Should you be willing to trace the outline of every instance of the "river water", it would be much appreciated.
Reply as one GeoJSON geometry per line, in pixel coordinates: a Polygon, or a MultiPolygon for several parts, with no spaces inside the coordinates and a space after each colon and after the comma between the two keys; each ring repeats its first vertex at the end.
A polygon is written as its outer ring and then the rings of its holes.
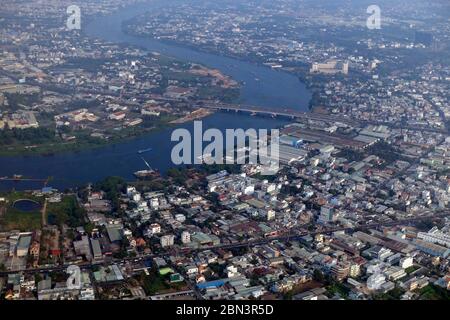
{"type": "MultiPolygon", "coordinates": [[[[266,67],[230,58],[198,51],[184,47],[124,34],[121,29],[122,22],[148,10],[156,10],[167,2],[158,1],[151,4],[140,4],[128,7],[114,14],[98,18],[86,26],[84,32],[91,37],[97,37],[107,41],[137,45],[150,51],[158,52],[185,61],[201,63],[208,67],[215,68],[243,83],[239,103],[274,108],[291,108],[306,111],[312,95],[295,76],[266,67]]],[[[133,172],[146,168],[141,156],[154,168],[164,172],[173,165],[170,157],[173,144],[169,139],[175,127],[171,127],[164,130],[156,132],[128,141],[91,150],[46,156],[28,156],[0,157],[0,177],[20,174],[27,177],[40,178],[52,177],[51,186],[61,189],[73,187],[90,182],[95,182],[105,177],[115,175],[129,179],[133,178],[133,172]],[[153,150],[139,156],[136,150],[151,148],[153,150]]],[[[223,130],[230,128],[265,128],[270,129],[286,124],[284,120],[268,118],[253,117],[248,115],[228,113],[217,113],[203,119],[203,129],[216,128],[223,130]]],[[[25,182],[8,182],[0,180],[0,190],[40,188],[39,183],[25,182]]],[[[193,123],[179,125],[193,132],[193,123]]]]}

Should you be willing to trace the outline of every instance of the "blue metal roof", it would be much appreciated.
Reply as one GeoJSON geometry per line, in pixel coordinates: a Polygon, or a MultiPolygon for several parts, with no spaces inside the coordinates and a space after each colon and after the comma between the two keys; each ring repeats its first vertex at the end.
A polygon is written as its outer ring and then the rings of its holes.
{"type": "Polygon", "coordinates": [[[197,284],[197,286],[199,289],[203,289],[211,287],[218,287],[222,286],[227,282],[224,280],[220,279],[218,280],[217,280],[206,282],[201,283],[197,284]]]}

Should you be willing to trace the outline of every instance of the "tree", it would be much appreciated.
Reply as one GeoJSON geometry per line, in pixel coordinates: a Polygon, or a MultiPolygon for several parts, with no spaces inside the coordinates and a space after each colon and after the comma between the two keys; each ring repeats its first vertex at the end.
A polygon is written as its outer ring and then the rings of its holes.
{"type": "Polygon", "coordinates": [[[38,283],[43,280],[43,278],[40,273],[37,273],[34,275],[35,283],[38,283]]]}
{"type": "Polygon", "coordinates": [[[315,281],[322,282],[325,280],[324,274],[319,269],[315,269],[313,273],[313,278],[315,281]]]}
{"type": "Polygon", "coordinates": [[[93,230],[95,227],[95,225],[93,223],[89,222],[84,225],[84,230],[85,228],[86,233],[91,234],[93,230]]]}
{"type": "Polygon", "coordinates": [[[106,194],[106,198],[111,201],[112,206],[114,211],[117,211],[119,207],[119,199],[120,193],[126,188],[126,183],[124,179],[120,177],[108,177],[94,185],[94,190],[103,190],[106,194]]]}

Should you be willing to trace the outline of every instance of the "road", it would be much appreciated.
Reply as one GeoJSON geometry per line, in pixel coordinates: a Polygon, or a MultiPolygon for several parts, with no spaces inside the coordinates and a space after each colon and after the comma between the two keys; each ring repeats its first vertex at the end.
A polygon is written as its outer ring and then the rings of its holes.
{"type": "Polygon", "coordinates": [[[231,104],[219,103],[211,104],[211,101],[204,101],[203,108],[208,108],[214,110],[240,112],[249,113],[253,115],[277,116],[286,117],[292,119],[306,119],[318,121],[335,122],[339,122],[358,127],[369,125],[384,125],[394,129],[408,129],[414,131],[424,131],[445,134],[449,133],[446,128],[440,129],[429,127],[423,127],[413,126],[406,124],[402,124],[402,125],[389,122],[375,121],[360,120],[353,118],[329,114],[323,114],[308,112],[303,112],[291,109],[284,109],[280,108],[274,109],[263,108],[255,106],[236,104],[231,104]]]}
{"type": "Polygon", "coordinates": [[[47,213],[47,205],[48,203],[47,198],[45,198],[43,207],[42,208],[41,213],[42,223],[42,227],[45,227],[47,224],[46,211],[47,213]]]}
{"type": "MultiPolygon", "coordinates": [[[[408,224],[414,222],[429,220],[432,220],[445,217],[450,217],[450,210],[445,210],[438,213],[427,211],[421,213],[431,213],[426,216],[418,216],[406,219],[384,223],[374,223],[362,226],[354,227],[339,227],[318,231],[293,232],[278,236],[263,238],[231,244],[224,244],[213,246],[203,247],[195,249],[178,249],[172,254],[177,254],[192,255],[196,253],[208,250],[226,249],[230,249],[267,244],[273,241],[288,242],[309,235],[313,236],[317,234],[327,234],[339,231],[357,231],[378,228],[382,226],[391,226],[408,224]]],[[[59,271],[65,271],[70,264],[63,264],[64,265],[28,269],[4,271],[0,272],[0,277],[19,272],[28,273],[59,271]]],[[[128,261],[133,261],[137,262],[158,257],[164,257],[171,254],[166,252],[165,253],[155,254],[150,254],[120,259],[113,259],[110,264],[117,264],[124,263],[128,261]]],[[[105,262],[96,262],[92,263],[86,262],[86,263],[76,264],[82,269],[91,269],[95,266],[105,265],[105,262]]]]}

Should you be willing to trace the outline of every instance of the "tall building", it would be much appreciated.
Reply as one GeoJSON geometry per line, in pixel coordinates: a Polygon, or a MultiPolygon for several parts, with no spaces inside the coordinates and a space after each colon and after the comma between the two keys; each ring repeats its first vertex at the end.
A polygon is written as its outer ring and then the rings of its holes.
{"type": "Polygon", "coordinates": [[[25,235],[20,237],[18,242],[16,251],[17,257],[26,257],[28,254],[29,249],[31,242],[31,236],[29,235],[25,235]]]}
{"type": "Polygon", "coordinates": [[[347,75],[349,70],[349,65],[348,61],[343,62],[335,60],[331,60],[325,63],[316,63],[318,62],[313,63],[309,73],[313,73],[330,74],[332,74],[330,75],[341,73],[347,75]]]}
{"type": "Polygon", "coordinates": [[[367,288],[370,290],[376,290],[380,289],[382,285],[386,282],[386,280],[385,276],[381,273],[374,273],[374,274],[370,276],[367,280],[367,288]]]}
{"type": "Polygon", "coordinates": [[[347,263],[339,263],[331,267],[331,273],[334,278],[339,281],[341,281],[349,276],[350,269],[350,265],[347,263]]]}
{"type": "Polygon", "coordinates": [[[335,212],[333,207],[329,206],[323,206],[322,205],[321,210],[318,220],[319,223],[328,223],[332,222],[336,220],[336,217],[335,212]]]}
{"type": "Polygon", "coordinates": [[[165,235],[160,238],[160,243],[162,247],[168,247],[173,245],[174,243],[174,235],[165,235]]]}
{"type": "Polygon", "coordinates": [[[183,231],[181,234],[181,240],[183,244],[186,244],[191,242],[191,236],[189,232],[187,231],[183,231]]]}
{"type": "Polygon", "coordinates": [[[274,210],[270,209],[268,210],[267,211],[267,221],[271,221],[271,220],[275,219],[275,215],[276,215],[274,210]]]}
{"type": "Polygon", "coordinates": [[[359,276],[361,272],[361,269],[359,264],[358,264],[355,263],[350,266],[349,275],[350,277],[354,277],[355,278],[359,276]]]}

